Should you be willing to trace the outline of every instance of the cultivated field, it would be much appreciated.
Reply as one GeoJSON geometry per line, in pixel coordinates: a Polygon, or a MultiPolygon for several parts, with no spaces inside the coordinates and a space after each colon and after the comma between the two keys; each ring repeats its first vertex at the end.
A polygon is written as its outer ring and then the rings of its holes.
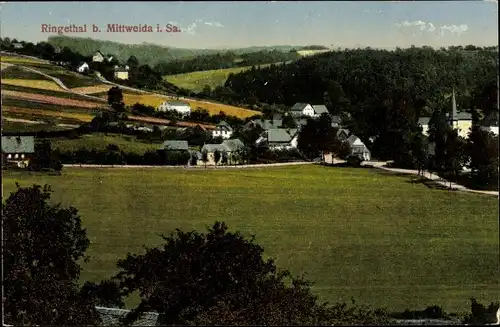
{"type": "MultiPolygon", "coordinates": [[[[261,113],[257,111],[246,109],[224,104],[193,100],[181,99],[181,101],[188,103],[193,110],[200,108],[206,109],[211,115],[219,114],[222,110],[227,115],[235,116],[244,119],[261,113]]],[[[141,95],[124,92],[123,95],[125,104],[130,106],[139,103],[157,108],[163,101],[173,100],[173,97],[145,94],[141,95]]]]}
{"type": "Polygon", "coordinates": [[[278,267],[289,268],[294,274],[307,273],[306,278],[315,281],[314,291],[323,299],[332,302],[356,300],[358,304],[367,304],[392,310],[421,309],[431,305],[441,305],[446,311],[469,310],[469,297],[473,296],[483,303],[499,299],[498,264],[498,199],[487,196],[430,189],[423,185],[408,183],[409,177],[386,175],[373,170],[306,166],[233,170],[145,169],[65,169],[62,176],[32,176],[26,173],[3,172],[4,199],[13,189],[17,180],[24,186],[47,183],[54,187],[54,200],[78,207],[91,242],[89,253],[92,257],[89,263],[84,264],[83,278],[96,280],[110,276],[116,271],[115,263],[129,252],[142,253],[142,245],[155,246],[161,242],[160,234],[170,232],[177,228],[202,231],[217,220],[226,221],[232,230],[239,230],[246,235],[255,234],[257,242],[263,246],[267,255],[276,258],[278,267]]]}
{"type": "Polygon", "coordinates": [[[99,84],[101,85],[88,86],[73,88],[72,91],[85,94],[100,94],[104,92],[107,94],[107,93],[112,86],[107,84],[99,84]]]}
{"type": "Polygon", "coordinates": [[[68,112],[48,110],[28,108],[16,107],[6,106],[2,106],[2,113],[7,113],[31,115],[35,118],[35,116],[44,116],[58,118],[56,117],[62,118],[66,118],[76,120],[82,122],[89,122],[95,117],[92,115],[73,112],[68,112]]]}
{"type": "MultiPolygon", "coordinates": [[[[207,85],[214,89],[215,87],[224,85],[228,77],[231,73],[236,74],[246,70],[251,69],[251,65],[246,67],[239,67],[215,70],[199,71],[181,74],[172,75],[168,75],[163,78],[173,84],[179,87],[197,92],[202,91],[204,86],[207,85]]],[[[260,67],[265,67],[271,64],[257,66],[260,67]]]]}
{"type": "Polygon", "coordinates": [[[48,90],[50,90],[62,92],[67,92],[67,91],[58,86],[55,82],[47,80],[40,80],[18,79],[2,79],[1,81],[2,85],[9,85],[25,87],[37,89],[48,90]]]}
{"type": "Polygon", "coordinates": [[[90,108],[88,109],[97,108],[102,108],[104,103],[99,103],[95,102],[78,100],[58,97],[54,96],[40,94],[36,94],[16,91],[8,90],[2,90],[2,96],[11,97],[17,99],[27,100],[32,102],[36,102],[48,104],[53,104],[66,106],[70,106],[82,108],[90,108]]]}

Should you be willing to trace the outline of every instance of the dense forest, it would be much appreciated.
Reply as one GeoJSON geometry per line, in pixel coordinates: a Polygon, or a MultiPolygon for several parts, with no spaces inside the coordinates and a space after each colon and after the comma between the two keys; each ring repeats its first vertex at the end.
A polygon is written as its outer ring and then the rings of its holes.
{"type": "Polygon", "coordinates": [[[140,44],[126,44],[117,42],[75,37],[61,36],[50,36],[47,42],[55,46],[62,48],[67,47],[73,51],[85,55],[90,55],[99,49],[103,54],[113,54],[121,61],[126,61],[129,57],[134,56],[139,59],[142,63],[152,66],[159,64],[161,62],[167,62],[185,59],[192,59],[200,55],[221,54],[230,51],[237,55],[263,51],[274,51],[285,52],[302,47],[284,46],[254,47],[235,49],[190,49],[160,46],[160,45],[144,43],[140,44]]]}
{"type": "Polygon", "coordinates": [[[177,60],[169,62],[164,62],[155,66],[155,69],[163,75],[168,75],[185,73],[199,71],[221,69],[267,64],[281,62],[285,62],[295,60],[300,58],[300,55],[295,51],[283,52],[275,50],[271,51],[265,50],[261,51],[241,54],[238,54],[232,51],[220,54],[220,53],[209,55],[201,55],[189,60],[177,60]]]}
{"type": "Polygon", "coordinates": [[[466,110],[479,109],[481,114],[486,115],[497,107],[497,92],[498,52],[475,48],[468,51],[461,47],[435,50],[429,47],[400,49],[394,51],[366,49],[335,51],[304,58],[291,63],[251,69],[237,74],[231,74],[225,84],[226,95],[230,94],[237,102],[256,102],[291,106],[297,102],[326,104],[331,113],[345,115],[347,119],[349,128],[364,140],[375,139],[386,131],[404,129],[407,122],[415,123],[419,117],[429,116],[436,107],[451,108],[451,95],[453,88],[457,95],[458,109],[466,110]]]}

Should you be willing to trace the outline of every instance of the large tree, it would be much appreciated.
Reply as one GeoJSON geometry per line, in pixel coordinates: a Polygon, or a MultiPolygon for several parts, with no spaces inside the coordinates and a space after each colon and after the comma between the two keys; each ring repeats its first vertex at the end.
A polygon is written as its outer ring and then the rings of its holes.
{"type": "Polygon", "coordinates": [[[470,159],[469,167],[470,167],[474,184],[478,187],[498,187],[499,154],[498,145],[498,137],[491,133],[482,130],[477,127],[473,127],[467,140],[466,151],[470,159]]]}
{"type": "Polygon", "coordinates": [[[123,100],[123,94],[122,89],[116,86],[114,86],[108,90],[108,103],[111,107],[113,109],[117,112],[121,112],[125,111],[125,106],[123,100]]]}
{"type": "Polygon", "coordinates": [[[58,204],[49,203],[51,189],[47,186],[21,187],[17,184],[17,190],[10,195],[2,205],[3,240],[4,298],[4,313],[7,323],[18,325],[62,325],[95,324],[99,322],[99,318],[95,310],[94,303],[86,297],[82,297],[78,288],[78,283],[81,269],[78,261],[83,258],[89,242],[76,208],[71,207],[63,208],[58,204]]]}
{"type": "Polygon", "coordinates": [[[318,304],[309,287],[310,283],[300,278],[293,278],[288,271],[278,271],[272,259],[264,260],[262,247],[254,243],[254,236],[249,241],[237,232],[230,232],[224,223],[217,222],[205,233],[176,231],[168,236],[163,236],[164,244],[157,248],[146,248],[146,253],[139,255],[128,254],[126,258],[118,262],[119,272],[115,277],[119,281],[125,295],[138,291],[142,302],[127,316],[128,323],[133,323],[143,312],[152,311],[160,312],[160,323],[167,325],[175,324],[260,325],[290,325],[323,323],[332,324],[343,320],[348,323],[358,323],[364,319],[369,323],[380,319],[380,315],[363,314],[359,317],[347,312],[343,306],[333,307],[318,304]]]}

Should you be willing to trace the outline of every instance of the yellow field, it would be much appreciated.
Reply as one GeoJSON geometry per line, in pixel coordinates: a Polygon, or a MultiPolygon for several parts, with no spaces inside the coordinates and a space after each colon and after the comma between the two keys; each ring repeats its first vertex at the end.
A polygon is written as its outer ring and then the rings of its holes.
{"type": "Polygon", "coordinates": [[[17,63],[21,64],[22,63],[28,63],[26,64],[33,63],[46,63],[46,61],[39,60],[28,58],[19,57],[9,56],[0,56],[0,61],[2,62],[17,63]]]}
{"type": "MultiPolygon", "coordinates": [[[[235,116],[242,119],[260,114],[260,112],[229,105],[217,103],[212,103],[203,101],[187,99],[180,99],[180,100],[189,104],[193,110],[200,108],[205,109],[212,115],[219,114],[222,110],[227,115],[235,116]]],[[[142,95],[123,93],[124,101],[125,104],[131,106],[137,103],[152,106],[156,108],[164,101],[173,100],[174,97],[150,95],[148,94],[142,95]]]]}
{"type": "Polygon", "coordinates": [[[91,86],[87,86],[74,88],[70,89],[75,92],[86,94],[92,94],[97,93],[106,92],[113,86],[111,85],[105,84],[101,84],[99,85],[91,86]]]}
{"type": "Polygon", "coordinates": [[[95,117],[88,114],[65,112],[46,110],[38,109],[22,108],[16,107],[5,106],[1,108],[3,112],[21,113],[26,114],[30,114],[46,116],[66,118],[70,118],[82,121],[83,122],[89,122],[95,117]]]}
{"type": "Polygon", "coordinates": [[[27,87],[47,90],[51,90],[63,92],[67,92],[67,91],[59,87],[55,82],[46,80],[40,80],[18,79],[2,79],[1,82],[3,84],[18,86],[22,86],[27,87]]]}

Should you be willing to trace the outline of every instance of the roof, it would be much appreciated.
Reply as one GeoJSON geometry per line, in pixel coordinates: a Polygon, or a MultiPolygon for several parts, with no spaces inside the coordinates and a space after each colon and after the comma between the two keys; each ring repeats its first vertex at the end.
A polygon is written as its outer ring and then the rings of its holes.
{"type": "Polygon", "coordinates": [[[99,54],[104,57],[105,57],[103,53],[99,50],[93,53],[93,55],[95,55],[99,54]]]}
{"type": "Polygon", "coordinates": [[[320,115],[324,113],[329,113],[329,112],[325,105],[314,105],[312,106],[314,110],[317,115],[320,115]]]}
{"type": "Polygon", "coordinates": [[[14,48],[22,48],[23,47],[22,43],[13,43],[14,48]]]}
{"type": "Polygon", "coordinates": [[[361,146],[365,147],[366,149],[366,147],[363,142],[356,135],[352,134],[346,140],[351,147],[354,146],[360,146],[362,145],[354,145],[355,142],[358,141],[362,143],[363,143],[363,145],[361,146]]]}
{"type": "Polygon", "coordinates": [[[233,130],[231,126],[226,122],[224,121],[220,121],[218,125],[217,123],[216,129],[219,129],[231,131],[233,130]]]}
{"type": "Polygon", "coordinates": [[[280,128],[282,125],[283,121],[281,120],[275,119],[277,120],[268,120],[256,119],[251,122],[253,122],[257,125],[258,125],[265,130],[276,128],[280,128]]]}
{"type": "Polygon", "coordinates": [[[428,125],[430,120],[430,117],[421,117],[418,119],[418,123],[421,125],[428,125]]]}
{"type": "MultiPolygon", "coordinates": [[[[457,112],[454,114],[453,115],[453,119],[454,121],[463,120],[472,120],[472,115],[470,113],[462,111],[463,112],[457,112]]],[[[448,112],[447,117],[449,117],[450,116],[448,112]]]]}
{"type": "Polygon", "coordinates": [[[296,120],[295,121],[296,125],[299,127],[305,126],[307,123],[307,119],[298,119],[296,120]]]}
{"type": "Polygon", "coordinates": [[[307,105],[310,105],[306,103],[298,103],[294,104],[291,108],[291,111],[298,111],[302,112],[307,105]]]}
{"type": "Polygon", "coordinates": [[[82,62],[79,63],[78,67],[80,67],[84,65],[88,65],[87,66],[89,65],[87,63],[82,61],[82,62]]]}
{"type": "Polygon", "coordinates": [[[230,140],[225,140],[221,143],[227,148],[228,151],[235,151],[239,149],[244,147],[244,146],[243,142],[239,139],[228,139],[230,140]]]}
{"type": "Polygon", "coordinates": [[[269,129],[267,132],[267,141],[270,143],[286,143],[290,142],[297,132],[297,129],[286,129],[281,128],[277,129],[269,129]]]}
{"type": "Polygon", "coordinates": [[[227,147],[223,144],[206,144],[202,147],[201,152],[205,152],[204,151],[211,153],[216,151],[223,152],[229,151],[227,147]]]}
{"type": "MultiPolygon", "coordinates": [[[[130,310],[114,308],[96,307],[96,309],[102,320],[101,325],[104,326],[115,326],[122,325],[120,319],[128,314],[130,310]]],[[[159,325],[158,320],[159,314],[155,312],[148,312],[141,315],[139,319],[132,324],[135,326],[150,326],[159,325]]]]}
{"type": "Polygon", "coordinates": [[[171,150],[188,150],[188,141],[182,140],[168,140],[163,143],[162,149],[171,150]]]}
{"type": "Polygon", "coordinates": [[[123,67],[118,67],[113,69],[115,70],[113,71],[118,72],[128,72],[129,70],[127,68],[123,67]]]}
{"type": "Polygon", "coordinates": [[[181,101],[171,100],[173,101],[165,101],[161,104],[165,103],[172,106],[189,106],[189,104],[181,101]]]}
{"type": "Polygon", "coordinates": [[[348,129],[344,129],[340,128],[339,130],[338,128],[337,134],[336,132],[337,137],[341,135],[343,133],[345,133],[345,135],[349,136],[350,132],[348,129]]]}
{"type": "Polygon", "coordinates": [[[192,156],[196,157],[197,160],[202,160],[202,153],[199,151],[190,151],[192,150],[189,151],[192,156]]]}
{"type": "Polygon", "coordinates": [[[1,145],[2,153],[35,153],[35,136],[2,136],[2,143],[1,145]]]}

